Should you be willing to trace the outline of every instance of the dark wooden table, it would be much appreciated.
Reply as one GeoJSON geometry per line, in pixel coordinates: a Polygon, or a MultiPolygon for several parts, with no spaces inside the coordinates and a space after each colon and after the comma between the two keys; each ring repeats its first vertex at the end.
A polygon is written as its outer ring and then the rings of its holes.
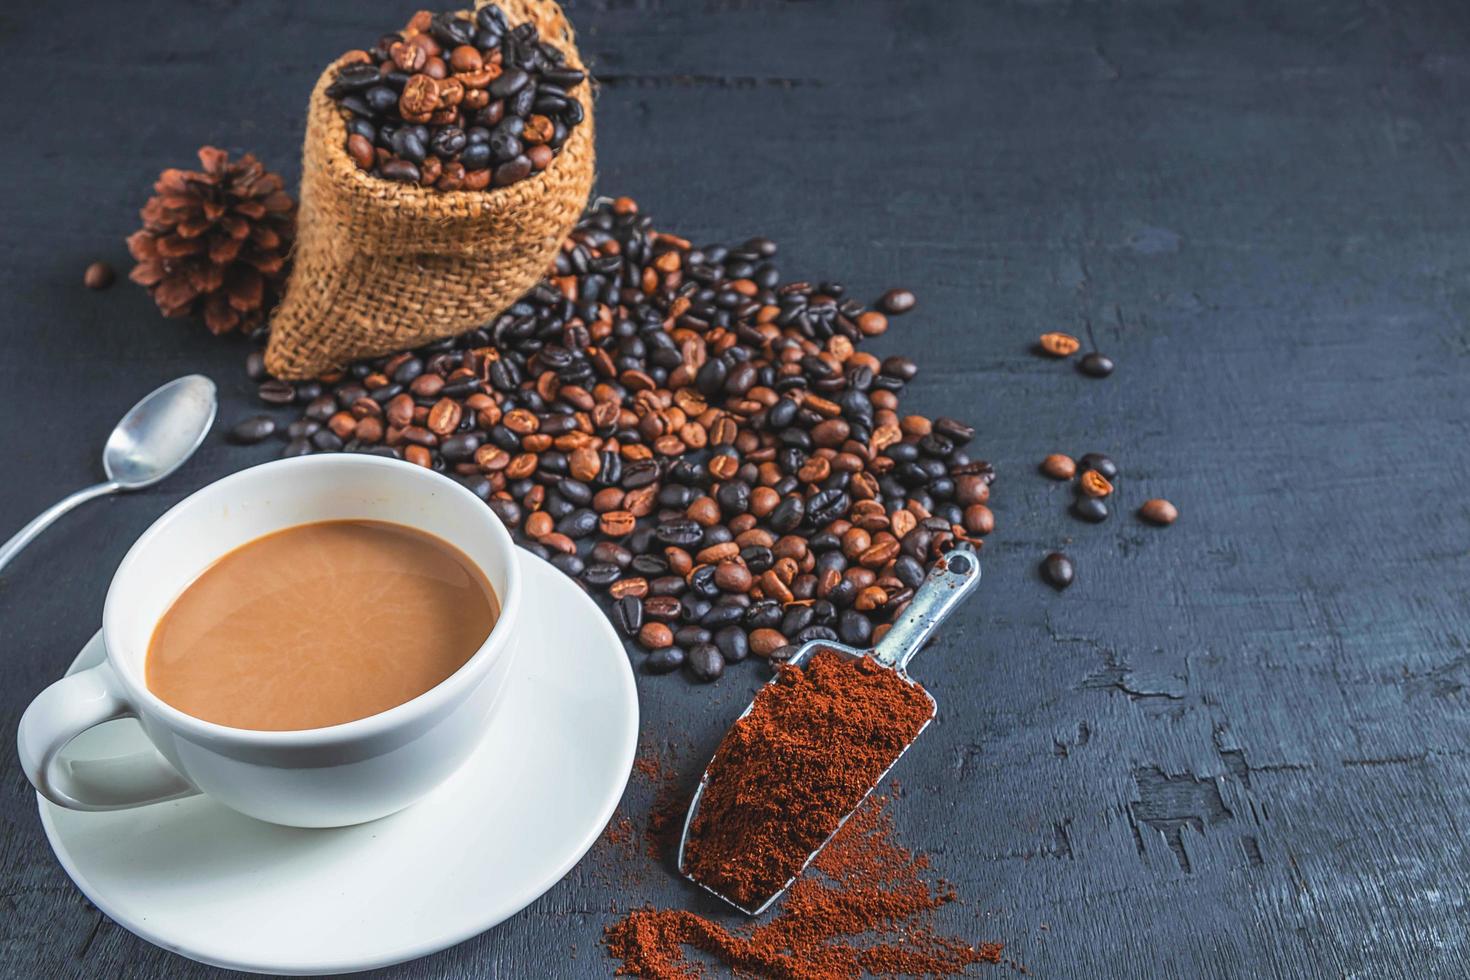
{"type": "MultiPolygon", "coordinates": [[[[950,929],[996,941],[1040,976],[1465,976],[1470,764],[1470,410],[1470,7],[1433,0],[1323,0],[1308,4],[1121,3],[827,2],[605,0],[571,7],[602,89],[597,109],[601,193],[634,195],[664,228],[700,241],[779,240],[788,276],[839,277],[863,298],[897,283],[915,288],[922,304],[871,348],[915,353],[923,369],[905,404],[977,423],[976,449],[1000,468],[983,591],[915,668],[943,705],[941,720],[901,765],[900,829],[968,899],[945,915],[950,929]],[[1046,452],[1110,452],[1122,465],[1121,513],[1097,527],[1067,517],[1067,490],[1035,472],[1046,452]],[[1118,359],[1114,377],[1097,382],[1027,350],[1039,332],[1070,329],[1118,359]],[[1039,557],[1062,545],[1079,560],[1078,583],[1059,595],[1037,580],[1039,557]],[[1142,526],[1128,510],[1155,494],[1174,499],[1184,516],[1168,531],[1142,526]]],[[[324,60],[403,21],[411,4],[141,1],[14,5],[0,16],[7,110],[0,229],[0,537],[99,472],[98,450],[115,417],[158,382],[198,370],[220,383],[225,423],[254,409],[239,344],[157,316],[145,294],[125,281],[100,294],[81,287],[82,268],[99,257],[127,270],[123,242],[159,168],[187,164],[201,142],[254,151],[294,179],[306,92],[324,60]]],[[[56,677],[97,625],[106,584],[129,543],[169,505],[206,482],[273,453],[228,447],[216,433],[187,468],[157,490],[89,505],[50,531],[0,577],[0,727],[6,734],[0,820],[0,973],[10,977],[210,975],[109,923],[80,895],[51,856],[9,736],[29,698],[56,677]]],[[[384,975],[420,977],[604,976],[611,971],[596,942],[615,910],[646,902],[712,909],[653,863],[600,848],[542,899],[487,935],[384,975]]],[[[645,741],[691,775],[763,674],[750,662],[713,687],[640,676],[645,741]]],[[[635,779],[624,806],[641,817],[653,790],[635,779]]]]}

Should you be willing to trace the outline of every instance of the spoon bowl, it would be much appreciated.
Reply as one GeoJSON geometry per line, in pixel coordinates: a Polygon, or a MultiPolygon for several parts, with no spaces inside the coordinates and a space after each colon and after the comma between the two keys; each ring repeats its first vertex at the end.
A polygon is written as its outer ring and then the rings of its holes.
{"type": "Polygon", "coordinates": [[[165,384],[134,405],[115,426],[104,447],[103,466],[107,481],[75,492],[38,515],[0,547],[0,571],[54,520],[87,500],[121,491],[132,491],[155,484],[174,472],[193,455],[211,429],[217,410],[216,384],[203,375],[189,375],[165,384]]]}
{"type": "Polygon", "coordinates": [[[179,378],[158,388],[134,405],[117,424],[104,446],[103,463],[106,476],[122,490],[140,489],[158,482],[170,475],[193,455],[211,428],[217,408],[216,385],[209,378],[197,374],[179,378]]]}

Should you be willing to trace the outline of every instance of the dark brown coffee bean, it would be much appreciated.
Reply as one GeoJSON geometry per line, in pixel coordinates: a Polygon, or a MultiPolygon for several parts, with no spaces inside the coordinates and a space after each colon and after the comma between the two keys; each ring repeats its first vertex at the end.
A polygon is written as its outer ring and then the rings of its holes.
{"type": "Polygon", "coordinates": [[[618,599],[614,605],[614,620],[625,636],[636,636],[642,628],[644,611],[642,602],[638,597],[629,595],[618,599]]]}
{"type": "Polygon", "coordinates": [[[644,669],[650,673],[659,674],[669,673],[678,669],[685,662],[686,654],[682,648],[670,645],[655,650],[644,660],[644,669]]]}
{"type": "Polygon", "coordinates": [[[691,674],[696,680],[707,683],[717,680],[723,675],[725,668],[725,659],[719,648],[712,643],[704,642],[689,647],[686,664],[691,674]]]}
{"type": "Polygon", "coordinates": [[[1075,576],[1075,569],[1073,561],[1063,553],[1054,552],[1047,555],[1042,564],[1041,571],[1046,581],[1059,591],[1067,588],[1073,583],[1075,576]]]}
{"type": "Polygon", "coordinates": [[[889,315],[900,315],[910,311],[916,306],[916,297],[911,291],[901,288],[893,288],[884,293],[880,298],[878,304],[880,310],[889,315]]]}
{"type": "Polygon", "coordinates": [[[1099,453],[1087,453],[1082,456],[1079,462],[1081,468],[1085,470],[1094,470],[1110,481],[1118,479],[1119,469],[1116,463],[1106,455],[1099,453]]]}
{"type": "Polygon", "coordinates": [[[737,625],[731,625],[720,629],[714,634],[714,642],[724,657],[727,664],[743,661],[749,655],[749,646],[746,631],[737,625]]]}
{"type": "Polygon", "coordinates": [[[274,405],[287,405],[293,403],[296,399],[296,388],[289,382],[273,379],[267,379],[258,386],[257,394],[261,401],[274,405]]]}
{"type": "Polygon", "coordinates": [[[106,262],[98,261],[89,265],[84,272],[84,283],[86,287],[95,290],[107,289],[115,280],[115,273],[112,267],[106,262]]]}
{"type": "Polygon", "coordinates": [[[1077,497],[1072,506],[1072,513],[1080,519],[1092,523],[1100,523],[1106,520],[1109,515],[1109,510],[1105,502],[1101,498],[1085,496],[1077,497]]]}
{"type": "Polygon", "coordinates": [[[1090,376],[1100,378],[1106,377],[1113,373],[1115,366],[1112,359],[1098,352],[1090,352],[1080,359],[1079,368],[1082,372],[1090,376]]]}
{"type": "Polygon", "coordinates": [[[230,429],[229,437],[232,442],[245,445],[258,443],[274,434],[276,430],[276,422],[268,416],[259,415],[244,419],[236,424],[230,429]]]}

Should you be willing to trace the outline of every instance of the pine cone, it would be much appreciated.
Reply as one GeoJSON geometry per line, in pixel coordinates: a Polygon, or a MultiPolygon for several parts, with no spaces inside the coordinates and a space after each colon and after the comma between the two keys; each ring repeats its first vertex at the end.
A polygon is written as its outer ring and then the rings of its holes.
{"type": "Polygon", "coordinates": [[[227,151],[205,146],[198,151],[203,171],[166,169],[154,185],[155,195],[140,212],[144,226],[128,238],[129,251],[138,263],[129,278],[147,288],[165,317],[180,317],[202,310],[206,326],[217,336],[258,322],[284,274],[287,256],[294,237],[295,206],[278,175],[270,172],[250,153],[231,163],[227,151]]]}

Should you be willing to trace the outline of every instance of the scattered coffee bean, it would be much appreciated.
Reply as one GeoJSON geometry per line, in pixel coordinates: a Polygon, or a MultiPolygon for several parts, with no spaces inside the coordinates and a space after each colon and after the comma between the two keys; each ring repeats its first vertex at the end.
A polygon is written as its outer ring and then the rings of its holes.
{"type": "Polygon", "coordinates": [[[97,261],[89,265],[84,272],[84,283],[86,287],[95,290],[107,289],[115,280],[115,273],[111,265],[102,261],[97,261]]]}
{"type": "Polygon", "coordinates": [[[1095,470],[1087,470],[1080,476],[1078,485],[1082,494],[1091,497],[1100,498],[1108,496],[1113,491],[1113,486],[1102,474],[1095,470]]]}
{"type": "Polygon", "coordinates": [[[1110,457],[1099,453],[1088,453],[1083,455],[1079,461],[1081,468],[1085,470],[1090,469],[1096,471],[1110,481],[1116,480],[1120,472],[1118,466],[1110,457]]]}
{"type": "Polygon", "coordinates": [[[1078,497],[1074,502],[1072,508],[1074,515],[1080,519],[1092,523],[1101,523],[1109,517],[1109,510],[1105,502],[1101,498],[1083,495],[1078,497]]]}
{"type": "Polygon", "coordinates": [[[1113,373],[1115,366],[1112,359],[1098,352],[1090,352],[1079,361],[1079,368],[1083,373],[1093,377],[1102,378],[1113,373]]]}
{"type": "Polygon", "coordinates": [[[1043,561],[1041,568],[1042,574],[1046,581],[1059,591],[1067,588],[1073,583],[1075,576],[1075,569],[1073,561],[1063,553],[1054,552],[1047,555],[1043,561]]]}
{"type": "Polygon", "coordinates": [[[1139,509],[1139,516],[1150,523],[1165,526],[1172,524],[1177,520],[1178,514],[1177,508],[1167,500],[1160,498],[1154,498],[1146,501],[1139,509]]]}
{"type": "Polygon", "coordinates": [[[908,312],[914,308],[916,304],[915,294],[909,290],[901,288],[894,288],[885,292],[880,298],[877,305],[882,312],[889,315],[900,315],[908,312]]]}
{"type": "Polygon", "coordinates": [[[274,420],[267,416],[260,415],[247,418],[235,424],[229,431],[229,439],[237,444],[248,445],[258,443],[274,434],[276,430],[276,424],[274,420]]]}
{"type": "Polygon", "coordinates": [[[1074,336],[1061,332],[1049,332],[1041,335],[1038,341],[1039,349],[1046,354],[1059,358],[1069,357],[1080,348],[1080,341],[1074,336]]]}
{"type": "Polygon", "coordinates": [[[1069,480],[1073,478],[1077,469],[1077,464],[1068,456],[1061,454],[1049,454],[1041,463],[1041,471],[1047,476],[1057,480],[1069,480]]]}

